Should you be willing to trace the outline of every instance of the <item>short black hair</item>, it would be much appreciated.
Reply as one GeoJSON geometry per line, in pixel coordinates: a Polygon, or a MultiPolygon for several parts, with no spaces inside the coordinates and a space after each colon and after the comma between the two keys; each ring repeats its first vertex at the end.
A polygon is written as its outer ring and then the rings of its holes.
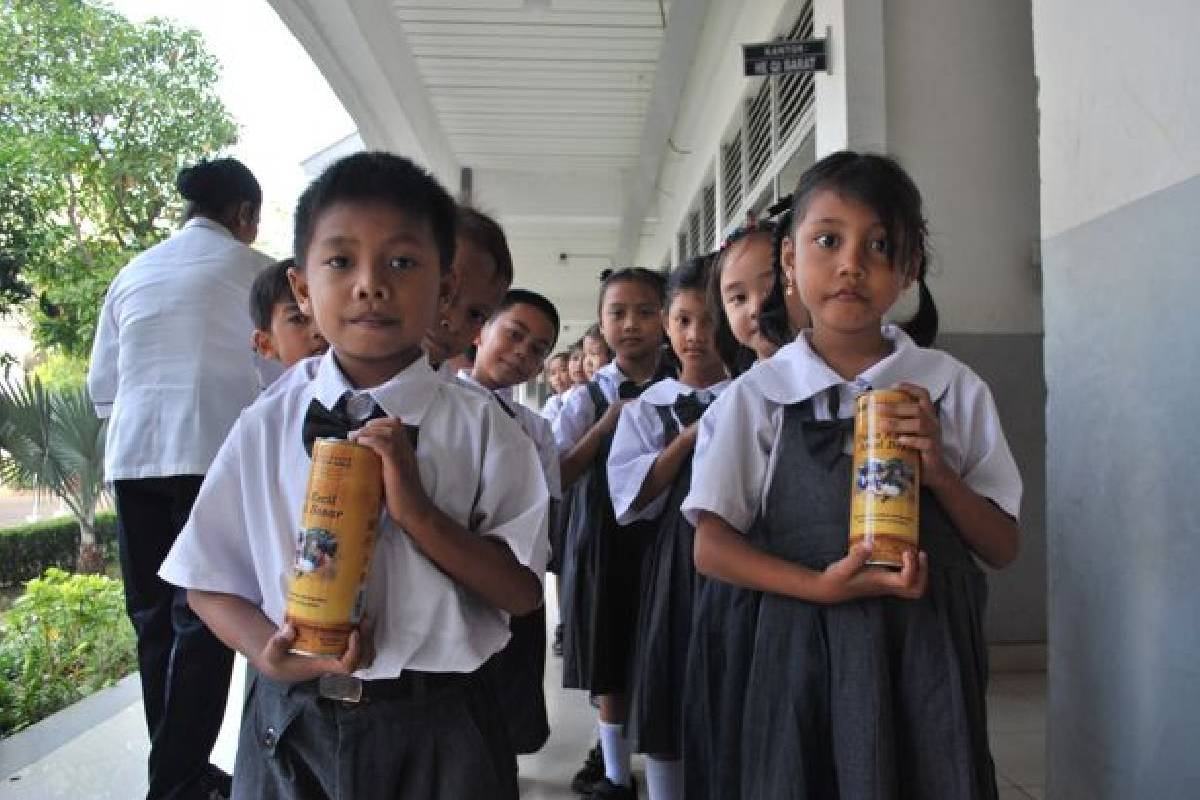
{"type": "Polygon", "coordinates": [[[197,215],[218,219],[227,216],[234,207],[244,202],[250,202],[256,209],[261,207],[262,193],[259,183],[249,168],[235,158],[223,158],[212,160],[203,160],[178,172],[176,178],[176,188],[187,202],[184,215],[187,220],[197,215]]]}
{"type": "MultiPolygon", "coordinates": [[[[517,288],[508,290],[486,324],[490,324],[498,318],[500,314],[516,305],[527,305],[536,309],[544,314],[551,322],[554,329],[554,337],[550,344],[552,348],[557,342],[560,331],[560,318],[557,310],[553,303],[542,295],[532,291],[517,288]]],[[[557,355],[567,356],[561,353],[557,355]]]]}
{"type": "Polygon", "coordinates": [[[666,298],[666,280],[664,275],[660,272],[638,267],[626,267],[616,270],[606,269],[601,274],[601,287],[598,300],[598,313],[602,313],[603,305],[608,289],[612,286],[619,283],[637,283],[646,286],[655,292],[660,306],[665,306],[666,298]]]}
{"type": "Polygon", "coordinates": [[[304,191],[297,202],[294,223],[294,251],[298,269],[303,269],[318,217],[331,206],[339,202],[380,203],[392,206],[416,218],[428,221],[439,255],[440,266],[444,272],[450,268],[454,258],[457,204],[433,176],[406,158],[389,153],[376,151],[355,153],[338,160],[325,169],[304,191]]]}
{"type": "Polygon", "coordinates": [[[270,329],[272,314],[276,305],[282,302],[296,302],[287,275],[289,269],[295,266],[295,259],[289,258],[277,262],[263,269],[254,280],[250,291],[249,308],[252,321],[257,330],[266,331],[270,329]]]}
{"type": "Polygon", "coordinates": [[[457,235],[484,251],[495,263],[495,277],[500,279],[506,286],[511,285],[514,275],[513,261],[506,237],[500,225],[490,216],[475,208],[462,205],[458,209],[456,224],[457,235]]]}

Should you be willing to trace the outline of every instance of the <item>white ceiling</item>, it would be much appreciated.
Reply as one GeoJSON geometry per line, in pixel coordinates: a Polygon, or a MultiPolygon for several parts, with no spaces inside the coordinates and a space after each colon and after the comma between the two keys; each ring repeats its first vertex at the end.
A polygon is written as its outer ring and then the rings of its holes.
{"type": "Polygon", "coordinates": [[[574,328],[593,319],[597,274],[605,267],[627,262],[641,237],[653,235],[655,219],[647,219],[661,162],[709,0],[407,0],[269,0],[276,11],[303,44],[355,120],[366,145],[412,155],[433,170],[450,189],[458,190],[461,167],[472,168],[475,202],[504,224],[516,262],[517,284],[547,293],[574,328]]]}

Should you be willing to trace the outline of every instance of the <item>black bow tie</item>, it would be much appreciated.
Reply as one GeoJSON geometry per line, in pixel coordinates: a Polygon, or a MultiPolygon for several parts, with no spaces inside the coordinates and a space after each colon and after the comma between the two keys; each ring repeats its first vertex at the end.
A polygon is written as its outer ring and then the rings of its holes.
{"type": "Polygon", "coordinates": [[[618,387],[618,397],[621,399],[634,399],[639,397],[650,384],[650,382],[640,385],[630,380],[623,380],[618,387]]]}
{"type": "Polygon", "coordinates": [[[854,418],[826,420],[804,420],[802,427],[805,444],[813,458],[832,471],[839,457],[844,454],[845,439],[854,429],[854,418]]]}
{"type": "MultiPolygon", "coordinates": [[[[366,419],[360,420],[351,416],[347,410],[350,394],[346,393],[338,400],[333,409],[328,409],[315,398],[311,401],[303,423],[302,436],[306,452],[311,456],[313,442],[319,438],[346,439],[350,431],[362,427],[367,421],[387,417],[387,413],[376,404],[366,419]]],[[[405,425],[409,440],[414,449],[417,445],[419,430],[416,426],[405,425]]]]}
{"type": "Polygon", "coordinates": [[[686,427],[698,421],[712,401],[702,401],[696,392],[689,394],[682,394],[677,397],[673,405],[674,412],[682,425],[686,427]]]}

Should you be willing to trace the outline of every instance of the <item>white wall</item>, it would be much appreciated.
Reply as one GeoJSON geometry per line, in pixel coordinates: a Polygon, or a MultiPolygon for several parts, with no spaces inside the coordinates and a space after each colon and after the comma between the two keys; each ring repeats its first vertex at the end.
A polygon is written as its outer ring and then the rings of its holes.
{"type": "Polygon", "coordinates": [[[1045,264],[1050,645],[1047,796],[1070,800],[1195,797],[1200,778],[1195,739],[1200,710],[1195,672],[1200,660],[1200,597],[1196,579],[1200,548],[1195,476],[1200,473],[1196,400],[1200,393],[1200,340],[1195,327],[1200,295],[1200,94],[1199,5],[1191,0],[1150,0],[1146,2],[1034,0],[1036,59],[1040,89],[1043,246],[1045,264]]]}
{"type": "Polygon", "coordinates": [[[1038,0],[1034,5],[1034,29],[1040,85],[1043,232],[1048,238],[1136,199],[1172,185],[1200,171],[1200,84],[1196,51],[1200,28],[1200,5],[1193,0],[1155,0],[1133,4],[1116,0],[1093,0],[1087,3],[1038,0]]]}
{"type": "Polygon", "coordinates": [[[730,119],[745,95],[748,79],[743,74],[741,44],[773,39],[783,21],[791,22],[800,7],[796,0],[757,0],[749,4],[736,0],[712,0],[671,137],[671,143],[659,175],[657,197],[649,214],[658,223],[643,230],[635,260],[638,265],[658,266],[664,253],[671,249],[675,235],[699,190],[712,175],[716,154],[730,119]]]}

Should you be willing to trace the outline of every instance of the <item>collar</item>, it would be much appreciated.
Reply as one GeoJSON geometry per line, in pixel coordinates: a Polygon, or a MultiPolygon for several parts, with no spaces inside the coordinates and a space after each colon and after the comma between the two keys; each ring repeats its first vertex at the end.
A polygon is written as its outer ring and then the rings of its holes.
{"type": "Polygon", "coordinates": [[[461,368],[457,373],[456,378],[472,387],[497,395],[506,402],[513,402],[515,393],[513,386],[501,387],[493,390],[486,387],[476,380],[470,372],[461,368]]]}
{"type": "Polygon", "coordinates": [[[196,228],[201,228],[218,233],[230,239],[234,238],[232,233],[225,226],[220,223],[203,216],[194,216],[182,226],[181,230],[186,230],[196,228]]]}
{"type": "Polygon", "coordinates": [[[848,385],[861,392],[876,388],[885,389],[904,381],[918,384],[926,388],[935,402],[943,396],[957,372],[957,362],[945,353],[919,347],[896,325],[884,325],[882,335],[894,343],[893,352],[850,381],[845,380],[828,366],[812,348],[810,342],[811,331],[805,330],[791,343],[782,348],[771,358],[759,363],[744,376],[747,381],[772,402],[783,405],[800,402],[835,386],[848,385]]]}
{"type": "Polygon", "coordinates": [[[682,395],[694,394],[698,391],[709,393],[715,399],[731,382],[727,379],[704,388],[693,387],[673,378],[666,378],[659,381],[645,391],[641,396],[644,401],[654,406],[665,406],[673,404],[678,397],[682,395]]]}
{"type": "Polygon", "coordinates": [[[443,381],[431,368],[425,355],[421,355],[409,366],[381,385],[367,389],[359,389],[351,386],[336,362],[332,348],[320,358],[312,384],[312,396],[327,408],[332,408],[347,391],[354,397],[367,395],[391,417],[398,418],[408,425],[420,425],[424,416],[440,391],[443,381]]]}

